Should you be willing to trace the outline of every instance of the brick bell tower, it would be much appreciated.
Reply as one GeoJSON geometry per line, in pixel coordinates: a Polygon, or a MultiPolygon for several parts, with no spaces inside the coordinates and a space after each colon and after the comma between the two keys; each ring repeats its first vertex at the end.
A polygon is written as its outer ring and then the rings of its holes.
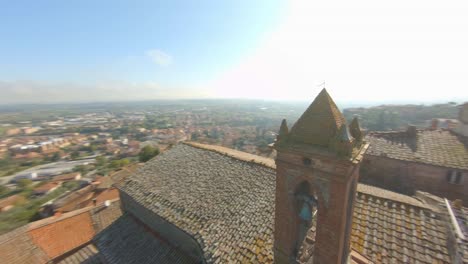
{"type": "Polygon", "coordinates": [[[306,262],[310,263],[331,264],[347,263],[350,250],[350,240],[353,206],[359,174],[359,167],[362,157],[368,146],[362,140],[362,136],[357,119],[353,120],[349,129],[343,116],[325,89],[323,89],[313,102],[289,131],[285,120],[283,120],[275,147],[277,151],[276,166],[276,187],[274,244],[275,264],[306,262]]]}

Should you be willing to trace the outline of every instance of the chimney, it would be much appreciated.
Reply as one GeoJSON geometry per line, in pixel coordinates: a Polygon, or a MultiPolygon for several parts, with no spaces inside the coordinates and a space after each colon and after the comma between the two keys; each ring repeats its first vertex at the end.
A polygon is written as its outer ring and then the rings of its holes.
{"type": "Polygon", "coordinates": [[[415,125],[413,125],[409,124],[406,133],[407,131],[407,135],[413,138],[415,138],[417,134],[417,130],[415,125]]]}
{"type": "Polygon", "coordinates": [[[436,130],[438,127],[438,123],[439,123],[438,119],[434,118],[433,120],[432,118],[431,124],[431,128],[432,130],[436,130]]]}

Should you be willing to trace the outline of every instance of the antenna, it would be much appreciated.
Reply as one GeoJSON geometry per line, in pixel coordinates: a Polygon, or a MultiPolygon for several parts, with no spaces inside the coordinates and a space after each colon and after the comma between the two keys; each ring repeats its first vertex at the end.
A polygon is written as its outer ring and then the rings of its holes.
{"type": "Polygon", "coordinates": [[[324,81],[317,85],[317,86],[321,88],[325,88],[325,80],[322,80],[324,81]]]}

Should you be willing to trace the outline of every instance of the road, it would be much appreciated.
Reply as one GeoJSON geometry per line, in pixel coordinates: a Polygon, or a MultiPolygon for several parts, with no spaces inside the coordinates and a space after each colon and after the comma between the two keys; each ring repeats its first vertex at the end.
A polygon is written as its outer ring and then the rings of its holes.
{"type": "Polygon", "coordinates": [[[64,161],[60,161],[41,165],[33,167],[28,169],[9,176],[1,177],[0,180],[0,185],[4,185],[10,182],[14,178],[18,176],[25,175],[29,175],[32,173],[37,173],[38,176],[43,176],[56,175],[71,172],[75,166],[82,165],[86,165],[95,162],[95,159],[84,159],[86,160],[64,161]]]}

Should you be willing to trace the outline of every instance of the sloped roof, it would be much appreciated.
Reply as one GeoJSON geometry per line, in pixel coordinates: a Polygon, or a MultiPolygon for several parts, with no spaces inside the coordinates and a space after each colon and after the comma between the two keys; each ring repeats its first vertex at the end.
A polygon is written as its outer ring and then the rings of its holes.
{"type": "MultiPolygon", "coordinates": [[[[273,263],[273,236],[275,193],[275,165],[270,162],[258,162],[259,159],[245,159],[243,154],[237,159],[237,152],[221,147],[212,148],[212,146],[179,144],[147,163],[130,179],[119,188],[149,209],[194,237],[202,247],[205,258],[209,263],[233,263],[250,262],[273,263]]],[[[421,263],[432,263],[436,258],[441,263],[450,263],[446,247],[447,243],[445,222],[432,211],[431,207],[416,198],[365,185],[359,184],[352,233],[352,245],[358,253],[371,256],[386,262],[402,263],[406,260],[413,261],[417,260],[421,263]],[[386,255],[376,255],[378,252],[387,252],[386,255]]]]}
{"type": "Polygon", "coordinates": [[[50,224],[45,225],[29,230],[29,234],[32,238],[33,242],[37,245],[47,254],[50,259],[53,259],[69,251],[90,241],[95,234],[92,224],[91,218],[88,212],[86,211],[71,217],[65,218],[50,224]]]}
{"type": "MultiPolygon", "coordinates": [[[[82,258],[88,252],[87,249],[81,250],[81,247],[85,247],[89,244],[96,233],[100,232],[122,215],[120,208],[120,201],[116,200],[109,207],[101,206],[84,208],[57,216],[47,218],[31,223],[0,236],[0,254],[2,261],[6,260],[6,263],[13,264],[36,263],[46,263],[52,260],[56,260],[61,261],[66,259],[69,261],[82,258]]],[[[97,261],[94,257],[92,261],[97,261]]]]}
{"type": "Polygon", "coordinates": [[[161,240],[150,232],[147,231],[148,229],[128,214],[125,214],[101,232],[94,238],[94,242],[99,249],[101,255],[106,261],[106,263],[139,264],[149,263],[168,264],[196,264],[196,261],[181,251],[161,240]]]}
{"type": "Polygon", "coordinates": [[[366,136],[366,141],[371,144],[366,154],[368,155],[381,156],[401,160],[424,163],[434,165],[468,170],[468,148],[456,134],[446,130],[418,130],[415,137],[403,131],[391,132],[373,132],[366,136]]]}
{"type": "Polygon", "coordinates": [[[23,226],[0,236],[0,251],[1,261],[4,263],[20,264],[27,263],[46,263],[49,259],[46,254],[41,248],[34,244],[31,238],[27,232],[27,226],[23,226]]]}
{"type": "Polygon", "coordinates": [[[93,244],[89,244],[79,249],[68,256],[64,258],[57,262],[57,264],[104,264],[100,258],[99,254],[99,250],[93,244]]]}
{"type": "Polygon", "coordinates": [[[325,89],[323,89],[291,129],[289,136],[289,139],[296,142],[310,144],[328,148],[331,138],[335,137],[340,127],[344,124],[346,125],[345,119],[341,113],[333,100],[325,89]]]}
{"type": "Polygon", "coordinates": [[[139,169],[136,174],[126,181],[120,189],[157,214],[194,237],[202,247],[205,259],[209,262],[219,261],[223,263],[249,261],[257,261],[263,263],[271,263],[273,259],[273,243],[275,170],[270,167],[259,165],[255,162],[243,161],[218,152],[205,149],[184,144],[178,144],[169,150],[162,153],[139,169]]]}
{"type": "Polygon", "coordinates": [[[447,231],[443,220],[438,217],[430,210],[390,200],[385,197],[376,197],[368,194],[358,193],[356,199],[353,217],[353,223],[351,241],[351,248],[366,256],[377,263],[450,263],[449,253],[446,246],[448,229],[447,231]]]}

